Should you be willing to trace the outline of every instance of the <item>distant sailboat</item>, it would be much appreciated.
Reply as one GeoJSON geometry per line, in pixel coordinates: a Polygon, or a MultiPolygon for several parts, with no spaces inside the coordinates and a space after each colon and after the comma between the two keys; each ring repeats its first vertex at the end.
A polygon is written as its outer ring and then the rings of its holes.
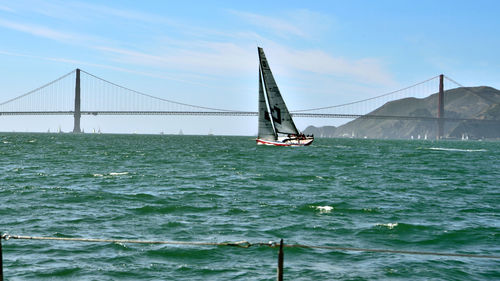
{"type": "Polygon", "coordinates": [[[259,121],[258,136],[256,140],[258,145],[291,146],[306,146],[311,144],[314,140],[314,136],[306,136],[298,131],[288,110],[278,88],[273,76],[262,48],[258,47],[259,61],[259,121]]]}

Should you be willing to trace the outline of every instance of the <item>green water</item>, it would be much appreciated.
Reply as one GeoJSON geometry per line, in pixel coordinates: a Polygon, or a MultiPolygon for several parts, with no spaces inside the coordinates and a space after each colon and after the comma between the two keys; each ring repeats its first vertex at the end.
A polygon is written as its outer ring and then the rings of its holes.
{"type": "MultiPolygon", "coordinates": [[[[252,243],[284,240],[291,244],[500,255],[500,142],[396,141],[337,139],[317,139],[311,147],[293,148],[256,146],[252,137],[133,135],[12,134],[3,132],[0,136],[0,232],[15,235],[181,241],[218,242],[247,240],[252,243]]],[[[230,247],[153,245],[16,240],[2,241],[5,280],[276,280],[277,249],[268,247],[251,247],[247,249],[230,247]]],[[[500,280],[500,260],[362,252],[346,252],[318,249],[285,248],[285,280],[500,280]]]]}

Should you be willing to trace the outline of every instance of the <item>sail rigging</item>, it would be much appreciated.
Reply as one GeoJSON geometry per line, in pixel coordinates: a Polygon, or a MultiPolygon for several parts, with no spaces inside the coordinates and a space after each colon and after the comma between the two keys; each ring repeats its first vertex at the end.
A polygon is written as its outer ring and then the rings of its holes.
{"type": "Polygon", "coordinates": [[[299,133],[294,123],[283,99],[281,95],[278,87],[275,81],[268,63],[264,53],[263,49],[259,47],[258,49],[259,57],[259,71],[261,71],[263,80],[270,113],[270,118],[276,132],[284,134],[293,134],[295,135],[299,133]]]}
{"type": "Polygon", "coordinates": [[[272,124],[266,100],[264,95],[264,91],[263,89],[261,73],[260,68],[259,70],[259,121],[258,134],[258,138],[268,140],[273,140],[273,141],[277,140],[277,135],[272,124]]]}
{"type": "Polygon", "coordinates": [[[259,105],[258,136],[256,140],[258,145],[289,146],[309,146],[314,140],[314,136],[306,136],[298,131],[287,108],[275,81],[262,48],[258,47],[259,59],[259,105]]]}

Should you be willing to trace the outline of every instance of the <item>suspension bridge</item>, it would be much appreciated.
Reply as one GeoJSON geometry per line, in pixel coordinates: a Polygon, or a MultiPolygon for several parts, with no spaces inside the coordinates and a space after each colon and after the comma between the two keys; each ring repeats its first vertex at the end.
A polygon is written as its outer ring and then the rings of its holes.
{"type": "MultiPolygon", "coordinates": [[[[257,116],[258,112],[215,108],[196,105],[170,100],[131,89],[106,80],[80,69],[76,69],[38,88],[16,97],[0,103],[0,116],[17,115],[74,115],[74,125],[73,132],[77,133],[81,132],[80,124],[82,115],[184,115],[207,116],[257,116]]],[[[411,120],[437,120],[439,137],[443,136],[443,122],[448,121],[468,121],[476,119],[450,118],[444,116],[444,80],[456,87],[464,87],[445,75],[439,75],[405,88],[369,98],[348,103],[336,105],[291,111],[293,117],[324,118],[347,118],[352,119],[363,118],[411,120]],[[437,113],[435,117],[423,116],[370,114],[372,111],[388,102],[409,97],[424,98],[438,92],[437,106],[437,113]]]]}

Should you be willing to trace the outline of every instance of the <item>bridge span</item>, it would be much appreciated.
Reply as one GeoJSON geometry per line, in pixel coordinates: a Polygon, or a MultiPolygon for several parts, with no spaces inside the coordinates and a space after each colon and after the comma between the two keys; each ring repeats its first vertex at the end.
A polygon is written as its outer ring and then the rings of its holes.
{"type": "MultiPolygon", "coordinates": [[[[11,99],[0,104],[0,116],[35,115],[74,115],[74,133],[81,132],[80,125],[81,116],[118,115],[168,115],[191,116],[257,116],[258,112],[214,108],[178,102],[154,96],[130,89],[111,82],[79,69],[75,69],[55,80],[27,93],[11,99]]],[[[455,118],[444,115],[444,78],[456,85],[464,87],[445,75],[439,75],[399,90],[365,99],[344,104],[292,111],[292,117],[311,118],[382,119],[435,121],[437,125],[437,137],[443,136],[443,127],[445,121],[467,121],[498,122],[498,120],[485,120],[462,118],[455,118]],[[373,110],[388,102],[409,97],[425,98],[437,92],[438,94],[437,103],[432,110],[438,113],[434,117],[428,116],[392,115],[374,114],[373,110]]]]}
{"type": "MultiPolygon", "coordinates": [[[[248,111],[80,111],[81,115],[95,116],[102,115],[165,115],[188,116],[258,116],[258,112],[248,111]]],[[[294,117],[307,118],[334,118],[355,119],[359,118],[364,119],[384,119],[407,120],[416,120],[437,121],[441,119],[438,117],[410,116],[393,115],[359,114],[338,114],[334,113],[330,114],[324,113],[292,113],[290,114],[294,117]]],[[[18,112],[0,112],[0,116],[3,115],[7,116],[20,115],[74,115],[76,111],[22,111],[18,112]]],[[[454,122],[465,121],[500,122],[497,120],[492,120],[464,118],[441,118],[445,121],[452,121],[454,122]]]]}

